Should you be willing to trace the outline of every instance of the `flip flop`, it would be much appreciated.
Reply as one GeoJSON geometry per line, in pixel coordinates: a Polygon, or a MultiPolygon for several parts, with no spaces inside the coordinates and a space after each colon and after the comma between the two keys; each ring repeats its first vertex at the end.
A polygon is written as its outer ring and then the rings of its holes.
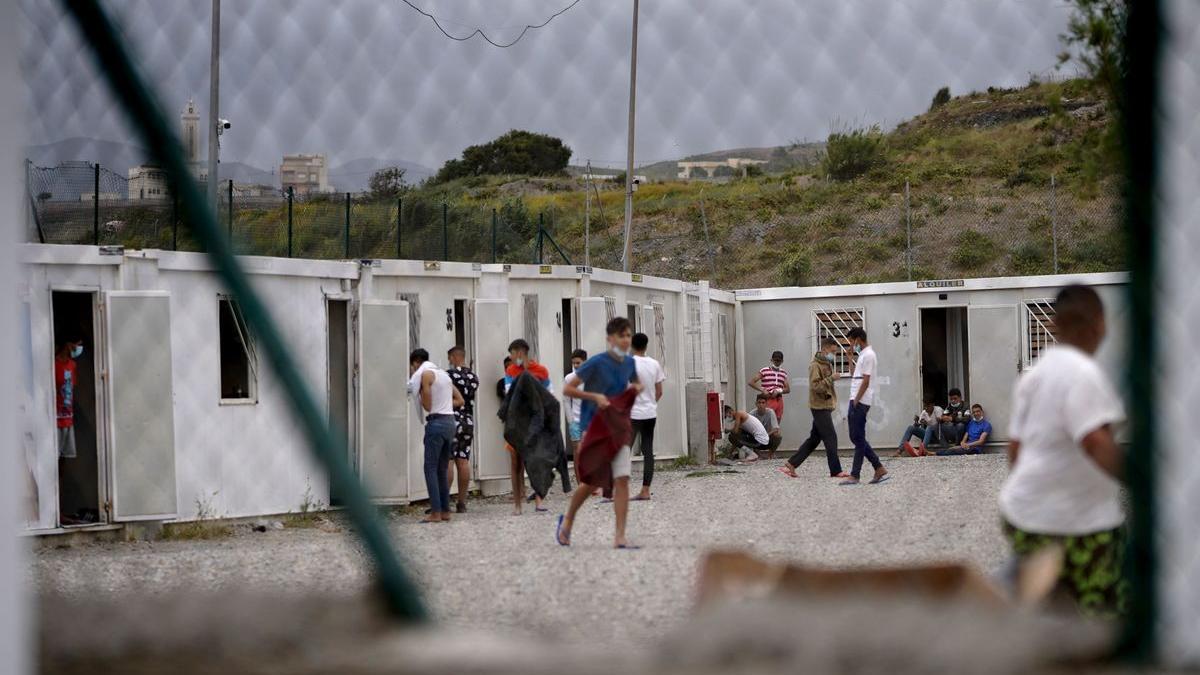
{"type": "Polygon", "coordinates": [[[557,522],[555,538],[557,543],[561,546],[570,546],[570,542],[569,538],[564,542],[561,536],[562,527],[565,516],[563,513],[559,515],[557,522]]]}
{"type": "Polygon", "coordinates": [[[849,478],[851,477],[849,473],[842,471],[835,475],[832,475],[829,477],[834,478],[849,478]]]}
{"type": "Polygon", "coordinates": [[[639,496],[632,497],[631,496],[630,501],[650,501],[652,497],[643,497],[639,495],[639,496]]]}
{"type": "Polygon", "coordinates": [[[625,544],[614,547],[617,549],[620,550],[640,550],[642,546],[628,544],[625,544]]]}
{"type": "Polygon", "coordinates": [[[856,486],[860,485],[860,481],[856,480],[847,480],[837,483],[838,486],[856,486]]]}
{"type": "Polygon", "coordinates": [[[542,507],[535,507],[535,512],[548,512],[549,510],[548,508],[542,507]]]}
{"type": "Polygon", "coordinates": [[[868,484],[879,484],[890,480],[891,476],[889,475],[884,475],[882,477],[868,481],[868,484]]]}
{"type": "Polygon", "coordinates": [[[798,476],[793,469],[789,471],[786,467],[780,466],[782,467],[777,467],[777,471],[781,473],[790,478],[798,478],[798,476]]]}
{"type": "Polygon", "coordinates": [[[609,498],[601,498],[601,499],[598,504],[608,504],[613,502],[613,499],[609,498]]]}

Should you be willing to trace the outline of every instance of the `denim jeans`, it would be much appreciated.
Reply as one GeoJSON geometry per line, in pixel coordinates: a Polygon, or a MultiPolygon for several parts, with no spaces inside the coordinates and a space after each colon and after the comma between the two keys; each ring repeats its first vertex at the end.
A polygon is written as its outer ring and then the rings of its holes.
{"type": "Polygon", "coordinates": [[[876,454],[867,441],[865,429],[870,406],[866,405],[856,404],[852,401],[849,406],[847,415],[849,431],[849,437],[855,448],[851,474],[856,479],[860,477],[864,457],[876,470],[883,465],[876,454]]]}
{"type": "Polygon", "coordinates": [[[448,467],[455,444],[456,424],[452,415],[429,418],[425,425],[424,446],[424,475],[431,509],[434,514],[450,512],[449,503],[450,497],[449,486],[448,467]]]}
{"type": "Polygon", "coordinates": [[[898,447],[902,447],[907,442],[914,436],[922,437],[923,443],[928,447],[932,446],[936,436],[936,426],[931,425],[923,428],[915,424],[908,427],[902,436],[898,447]]]}

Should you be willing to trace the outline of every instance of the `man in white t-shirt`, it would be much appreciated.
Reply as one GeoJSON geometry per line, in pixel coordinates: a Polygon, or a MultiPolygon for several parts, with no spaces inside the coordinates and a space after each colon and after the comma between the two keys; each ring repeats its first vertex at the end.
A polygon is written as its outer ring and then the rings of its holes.
{"type": "Polygon", "coordinates": [[[738,459],[750,462],[757,461],[759,457],[758,452],[768,450],[770,446],[770,437],[765,427],[759,419],[749,413],[741,411],[735,411],[731,406],[725,405],[724,410],[724,417],[728,432],[727,439],[733,447],[738,459]]]}
{"type": "Polygon", "coordinates": [[[417,397],[424,429],[424,475],[430,503],[430,515],[422,522],[445,522],[450,520],[448,467],[454,447],[456,427],[453,409],[463,407],[464,400],[447,373],[430,360],[426,349],[418,348],[410,353],[410,379],[407,387],[410,394],[417,397]]]}
{"type": "Polygon", "coordinates": [[[639,494],[630,499],[634,501],[650,500],[654,466],[653,440],[657,414],[657,404],[662,396],[665,373],[658,361],[645,355],[650,340],[644,333],[635,333],[631,343],[637,376],[642,388],[634,403],[631,413],[631,421],[634,437],[640,437],[640,452],[643,459],[643,484],[639,494]]]}
{"type": "Polygon", "coordinates": [[[855,366],[850,385],[850,397],[847,418],[849,430],[849,437],[855,447],[851,476],[839,485],[858,485],[864,459],[870,462],[874,470],[874,476],[868,483],[875,484],[888,480],[887,471],[866,439],[866,424],[869,411],[878,396],[877,367],[877,359],[874,349],[868,344],[866,331],[862,328],[856,326],[847,333],[856,354],[855,366]]]}
{"type": "Polygon", "coordinates": [[[1070,285],[1056,296],[1057,345],[1044,352],[1036,366],[1022,375],[1015,388],[1008,453],[1012,470],[999,495],[1000,509],[1015,555],[1026,556],[1047,545],[1058,544],[1066,549],[1059,583],[1075,598],[1085,613],[1111,616],[1119,612],[1125,588],[1120,576],[1124,517],[1120,496],[1123,457],[1114,439],[1113,426],[1125,420],[1122,403],[1093,356],[1106,334],[1103,304],[1092,288],[1070,285]]]}

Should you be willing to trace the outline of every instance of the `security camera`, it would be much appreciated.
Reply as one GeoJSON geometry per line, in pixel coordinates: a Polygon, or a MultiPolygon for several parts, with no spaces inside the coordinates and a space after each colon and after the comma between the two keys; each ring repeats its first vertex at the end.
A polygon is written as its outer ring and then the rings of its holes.
{"type": "Polygon", "coordinates": [[[223,131],[231,128],[231,122],[226,119],[219,119],[217,123],[217,129],[218,133],[222,133],[223,131]]]}

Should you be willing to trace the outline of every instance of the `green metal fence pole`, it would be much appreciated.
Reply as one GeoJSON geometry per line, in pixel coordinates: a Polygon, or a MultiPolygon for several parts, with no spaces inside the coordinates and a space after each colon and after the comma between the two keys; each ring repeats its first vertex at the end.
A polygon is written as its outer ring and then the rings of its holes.
{"type": "Polygon", "coordinates": [[[93,244],[98,246],[100,239],[99,214],[100,171],[101,169],[99,163],[96,163],[94,167],[94,182],[93,205],[93,244]]]}
{"type": "Polygon", "coordinates": [[[442,261],[448,261],[448,206],[446,202],[443,202],[442,216],[443,232],[443,248],[442,261]]]}
{"type": "Polygon", "coordinates": [[[537,261],[539,265],[543,264],[544,258],[544,212],[539,212],[539,224],[537,242],[537,261]]]}
{"type": "Polygon", "coordinates": [[[350,225],[351,217],[351,193],[347,192],[345,196],[344,240],[344,258],[349,259],[351,254],[351,229],[350,225]]]}
{"type": "Polygon", "coordinates": [[[496,264],[497,260],[497,210],[493,207],[492,213],[491,252],[492,250],[491,262],[496,264]]]}
{"type": "Polygon", "coordinates": [[[293,257],[293,237],[294,233],[293,224],[294,192],[294,187],[289,185],[287,193],[287,258],[293,257]]]}
{"type": "Polygon", "coordinates": [[[1165,41],[1159,0],[1129,2],[1125,36],[1126,71],[1123,77],[1117,117],[1121,124],[1125,189],[1125,238],[1130,268],[1127,323],[1130,343],[1126,370],[1130,408],[1130,438],[1135,439],[1125,456],[1124,476],[1130,499],[1129,539],[1122,574],[1129,584],[1128,602],[1118,649],[1125,658],[1142,662],[1151,662],[1156,655],[1159,600],[1157,541],[1160,536],[1184,536],[1181,532],[1165,533],[1157,531],[1156,504],[1156,479],[1158,439],[1157,409],[1158,339],[1156,328],[1162,319],[1155,311],[1159,304],[1156,285],[1157,231],[1156,198],[1160,142],[1158,126],[1161,77],[1159,70],[1160,51],[1165,41]]]}
{"type": "Polygon", "coordinates": [[[228,220],[228,237],[232,245],[233,237],[234,220],[233,197],[233,180],[229,178],[227,186],[227,198],[228,220]]]}
{"type": "Polygon", "coordinates": [[[323,408],[319,406],[286,341],[242,269],[227,238],[221,237],[214,209],[191,177],[181,144],[168,123],[160,105],[141,78],[128,51],[117,37],[119,32],[96,0],[61,0],[60,7],[72,19],[94,55],[97,71],[105,78],[113,95],[119,100],[143,147],[149,148],[152,156],[180,186],[181,202],[222,281],[241,305],[250,329],[259,337],[262,350],[283,386],[298,424],[303,428],[315,457],[329,470],[331,485],[343,494],[349,518],[373,560],[387,607],[395,617],[413,621],[426,621],[430,618],[415,584],[400,563],[390,537],[347,458],[347,445],[330,431],[323,408]]]}
{"type": "Polygon", "coordinates": [[[403,203],[403,198],[397,198],[397,242],[396,255],[397,259],[402,259],[402,231],[403,219],[402,215],[403,203]]]}

